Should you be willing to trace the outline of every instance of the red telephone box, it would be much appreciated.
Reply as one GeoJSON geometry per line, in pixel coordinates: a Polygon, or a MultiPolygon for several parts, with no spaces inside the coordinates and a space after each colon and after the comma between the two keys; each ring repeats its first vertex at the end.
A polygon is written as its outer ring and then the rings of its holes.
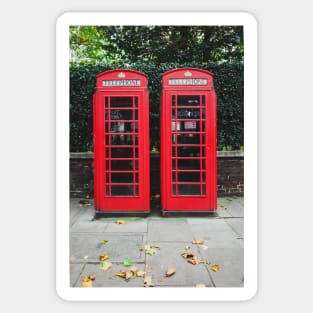
{"type": "Polygon", "coordinates": [[[213,83],[213,76],[209,71],[193,68],[181,68],[168,71],[162,75],[161,116],[161,136],[160,141],[161,200],[162,214],[164,215],[168,212],[181,211],[200,212],[215,211],[217,206],[216,152],[216,96],[213,83]]]}
{"type": "Polygon", "coordinates": [[[96,211],[107,212],[150,212],[150,178],[149,159],[150,155],[149,146],[149,104],[146,75],[137,71],[124,69],[122,70],[111,70],[96,75],[97,87],[93,100],[94,147],[94,203],[96,211]]]}

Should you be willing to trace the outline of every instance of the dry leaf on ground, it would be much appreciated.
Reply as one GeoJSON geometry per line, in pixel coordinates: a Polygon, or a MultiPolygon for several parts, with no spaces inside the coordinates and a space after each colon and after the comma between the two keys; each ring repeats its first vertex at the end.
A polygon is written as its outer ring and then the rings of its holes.
{"type": "Polygon", "coordinates": [[[84,276],[82,280],[82,286],[85,287],[93,287],[93,283],[91,283],[95,280],[95,276],[89,275],[91,276],[84,276]]]}
{"type": "Polygon", "coordinates": [[[195,256],[193,252],[189,251],[187,251],[183,253],[182,252],[181,256],[186,259],[189,258],[193,258],[195,256]]]}
{"type": "Polygon", "coordinates": [[[142,271],[143,270],[138,270],[136,274],[137,277],[143,277],[144,276],[146,272],[142,271]]]}
{"type": "Polygon", "coordinates": [[[104,245],[109,241],[107,240],[101,240],[101,243],[104,245]]]}
{"type": "Polygon", "coordinates": [[[126,276],[126,272],[124,271],[118,271],[120,272],[116,272],[115,275],[116,276],[123,278],[127,277],[126,276]]]}
{"type": "Polygon", "coordinates": [[[154,285],[152,282],[152,278],[151,276],[147,276],[143,279],[144,287],[153,287],[154,285]]]}
{"type": "Polygon", "coordinates": [[[80,202],[79,200],[79,205],[82,206],[89,206],[92,204],[87,200],[81,200],[80,202]]]}
{"type": "Polygon", "coordinates": [[[107,254],[103,255],[100,255],[99,258],[100,261],[104,261],[108,259],[109,259],[109,255],[107,254]]]}
{"type": "Polygon", "coordinates": [[[217,264],[215,264],[211,266],[211,270],[215,272],[219,271],[219,265],[217,264]]]}
{"type": "Polygon", "coordinates": [[[175,274],[176,273],[176,269],[174,267],[170,266],[168,266],[166,274],[166,277],[169,277],[175,274]]]}
{"type": "Polygon", "coordinates": [[[162,278],[161,276],[160,279],[159,277],[157,281],[159,282],[163,282],[164,280],[163,276],[162,278]]]}
{"type": "Polygon", "coordinates": [[[112,267],[112,263],[108,262],[109,261],[105,261],[101,263],[101,265],[100,269],[104,270],[105,271],[112,267]]]}
{"type": "Polygon", "coordinates": [[[191,243],[194,244],[204,244],[204,240],[192,240],[191,243]]]}
{"type": "Polygon", "coordinates": [[[195,256],[193,258],[189,259],[188,258],[188,262],[194,265],[196,265],[200,264],[200,260],[195,256]]]}
{"type": "Polygon", "coordinates": [[[206,285],[204,284],[196,284],[196,286],[194,287],[201,288],[206,287],[206,285]]]}
{"type": "Polygon", "coordinates": [[[116,220],[115,223],[118,224],[126,224],[126,221],[124,220],[116,220]]]}

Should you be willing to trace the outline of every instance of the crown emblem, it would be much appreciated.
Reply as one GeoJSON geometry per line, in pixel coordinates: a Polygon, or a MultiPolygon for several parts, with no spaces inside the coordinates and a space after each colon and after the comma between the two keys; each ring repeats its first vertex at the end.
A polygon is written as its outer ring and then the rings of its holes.
{"type": "Polygon", "coordinates": [[[185,77],[191,77],[192,75],[192,74],[188,69],[184,74],[185,77]]]}
{"type": "Polygon", "coordinates": [[[126,75],[124,74],[126,73],[120,72],[118,75],[119,78],[125,78],[126,75]]]}

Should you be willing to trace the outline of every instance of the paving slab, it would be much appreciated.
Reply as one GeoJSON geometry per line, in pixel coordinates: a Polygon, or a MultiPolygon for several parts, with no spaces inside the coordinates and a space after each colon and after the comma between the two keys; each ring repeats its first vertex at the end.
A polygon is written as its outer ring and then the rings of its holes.
{"type": "MultiPolygon", "coordinates": [[[[168,243],[157,241],[159,242],[149,242],[149,244],[159,246],[160,248],[157,253],[151,256],[149,255],[146,256],[146,276],[151,276],[155,286],[175,286],[193,287],[197,284],[204,284],[208,287],[214,286],[209,276],[209,271],[207,265],[201,264],[197,265],[193,265],[187,262],[187,260],[180,255],[185,252],[185,246],[190,244],[190,242],[174,242],[168,243]],[[166,277],[167,266],[174,266],[177,272],[172,276],[166,277]]],[[[191,251],[200,258],[200,254],[198,252],[196,247],[191,247],[191,251]]]]}
{"type": "Polygon", "coordinates": [[[70,264],[70,287],[74,287],[78,280],[85,265],[86,264],[70,264]]]}
{"type": "Polygon", "coordinates": [[[244,217],[244,205],[243,198],[219,198],[218,201],[218,205],[219,209],[218,210],[218,214],[223,217],[227,217],[227,213],[228,214],[233,217],[244,217]]]}
{"type": "Polygon", "coordinates": [[[205,240],[204,245],[211,248],[241,248],[243,245],[242,241],[238,240],[238,235],[232,228],[224,219],[209,219],[201,221],[203,223],[191,224],[190,227],[191,231],[195,240],[205,240]]]}
{"type": "Polygon", "coordinates": [[[149,220],[148,225],[148,230],[147,241],[176,242],[183,241],[181,242],[189,241],[193,239],[191,231],[190,231],[188,223],[184,219],[183,221],[176,219],[172,219],[170,220],[161,221],[155,220],[149,220]]]}
{"type": "Polygon", "coordinates": [[[244,219],[242,218],[227,218],[229,219],[225,219],[226,223],[230,225],[233,230],[239,235],[237,236],[244,236],[244,219]]]}
{"type": "MultiPolygon", "coordinates": [[[[122,278],[114,275],[117,272],[123,270],[127,270],[127,267],[122,266],[121,264],[117,264],[113,263],[111,268],[105,271],[101,269],[100,263],[93,264],[86,264],[75,285],[75,287],[82,287],[82,280],[84,276],[92,275],[96,277],[93,283],[93,287],[143,287],[143,277],[137,277],[126,281],[122,278]]],[[[144,270],[144,263],[133,263],[133,265],[140,269],[144,270]]],[[[105,291],[103,296],[105,300],[105,291]]]]}
{"type": "Polygon", "coordinates": [[[79,220],[75,222],[70,229],[70,232],[89,232],[93,233],[98,232],[104,232],[107,227],[108,227],[108,223],[96,221],[83,221],[79,220]]]}
{"type": "Polygon", "coordinates": [[[108,227],[106,228],[106,232],[116,233],[133,233],[131,232],[140,233],[146,233],[148,228],[147,227],[147,220],[145,219],[140,220],[142,221],[126,221],[126,224],[117,224],[114,222],[112,222],[108,223],[108,227]]]}
{"type": "Polygon", "coordinates": [[[124,234],[109,234],[105,233],[101,234],[97,233],[70,233],[70,259],[72,263],[84,263],[99,262],[99,255],[109,254],[110,258],[110,262],[122,262],[127,257],[136,262],[143,262],[145,257],[144,253],[140,249],[143,245],[144,235],[124,234]],[[100,242],[103,240],[109,240],[105,245],[100,242]]]}
{"type": "Polygon", "coordinates": [[[214,272],[210,269],[210,274],[214,282],[215,287],[244,287],[244,248],[211,248],[206,250],[201,250],[200,252],[201,256],[211,262],[210,267],[214,264],[219,264],[219,272],[214,272]]]}

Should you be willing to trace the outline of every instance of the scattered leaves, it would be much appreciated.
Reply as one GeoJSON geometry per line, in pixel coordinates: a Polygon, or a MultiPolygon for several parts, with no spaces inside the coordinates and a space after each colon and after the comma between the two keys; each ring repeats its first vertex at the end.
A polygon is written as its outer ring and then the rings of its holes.
{"type": "Polygon", "coordinates": [[[141,270],[140,270],[136,267],[132,267],[125,271],[120,271],[115,273],[115,276],[118,276],[125,279],[127,281],[134,278],[139,277],[143,277],[145,274],[145,272],[141,270]]]}
{"type": "Polygon", "coordinates": [[[164,280],[163,276],[162,278],[161,276],[160,279],[159,277],[157,281],[159,282],[163,282],[164,280]]]}
{"type": "Polygon", "coordinates": [[[109,261],[105,261],[101,263],[101,265],[100,269],[104,270],[105,271],[112,267],[112,263],[108,262],[109,261]]]}
{"type": "Polygon", "coordinates": [[[146,245],[142,247],[141,246],[140,250],[145,252],[146,254],[151,256],[157,253],[156,249],[160,249],[160,247],[158,246],[154,246],[146,245]]]}
{"type": "Polygon", "coordinates": [[[188,263],[192,263],[190,264],[196,265],[200,264],[200,260],[195,256],[193,257],[194,258],[188,259],[188,263]]]}
{"type": "Polygon", "coordinates": [[[152,282],[152,277],[150,276],[146,276],[143,281],[144,285],[144,287],[153,287],[154,285],[152,282]]]}
{"type": "Polygon", "coordinates": [[[176,273],[176,269],[174,267],[170,266],[168,266],[166,274],[166,277],[169,277],[175,274],[176,273]]]}
{"type": "Polygon", "coordinates": [[[204,284],[199,284],[201,283],[195,285],[197,286],[194,287],[201,288],[206,287],[206,285],[204,284]]]}
{"type": "Polygon", "coordinates": [[[185,250],[190,250],[190,246],[186,245],[188,246],[185,246],[185,250]]]}
{"type": "Polygon", "coordinates": [[[200,244],[200,245],[204,244],[204,240],[192,240],[191,243],[194,244],[200,244]]]}
{"type": "Polygon", "coordinates": [[[116,220],[115,223],[118,224],[126,224],[126,221],[124,220],[116,220]]]}
{"type": "Polygon", "coordinates": [[[219,271],[219,265],[217,264],[215,264],[211,266],[211,270],[215,272],[219,271]]]}
{"type": "Polygon", "coordinates": [[[99,258],[100,261],[104,261],[108,259],[109,259],[109,255],[107,254],[103,255],[100,255],[99,258]]]}
{"type": "Polygon", "coordinates": [[[132,262],[129,258],[125,258],[123,261],[123,266],[127,267],[132,265],[132,262]]]}
{"type": "Polygon", "coordinates": [[[101,240],[101,243],[104,245],[109,241],[107,240],[101,240]]]}
{"type": "Polygon", "coordinates": [[[85,261],[86,260],[88,259],[88,255],[87,255],[83,257],[85,261]]]}
{"type": "Polygon", "coordinates": [[[151,248],[152,249],[149,249],[145,250],[145,252],[146,254],[151,256],[155,254],[156,254],[156,250],[151,248]]]}

